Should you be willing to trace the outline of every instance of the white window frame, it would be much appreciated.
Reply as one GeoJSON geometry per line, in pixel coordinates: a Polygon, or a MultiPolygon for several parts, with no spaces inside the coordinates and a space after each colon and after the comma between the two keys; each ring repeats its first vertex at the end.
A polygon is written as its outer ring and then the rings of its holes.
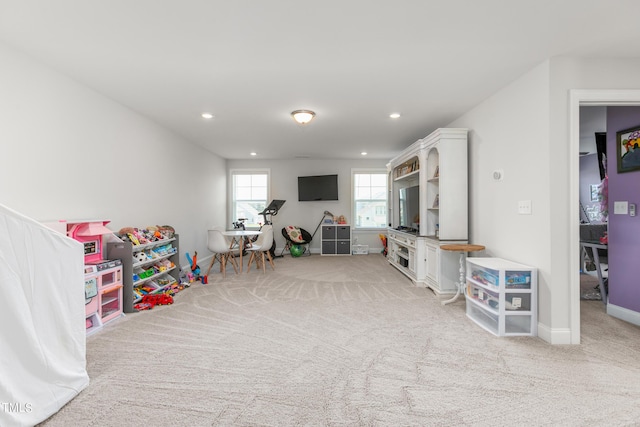
{"type": "MultiPolygon", "coordinates": [[[[233,169],[229,170],[228,183],[228,218],[230,219],[228,228],[232,228],[232,223],[239,219],[234,217],[235,213],[235,208],[236,202],[235,195],[234,176],[239,175],[255,175],[262,174],[267,176],[267,196],[265,202],[265,207],[270,201],[270,194],[271,178],[270,169],[266,168],[250,168],[246,169],[233,169]]],[[[247,224],[247,229],[256,229],[260,226],[251,224],[247,224]]]]}
{"type": "Polygon", "coordinates": [[[389,219],[389,192],[388,171],[384,168],[353,168],[351,171],[351,199],[352,225],[354,230],[360,230],[367,231],[365,230],[376,231],[384,230],[388,227],[389,219]],[[385,206],[386,220],[383,226],[377,227],[361,227],[357,226],[356,196],[355,185],[356,181],[354,176],[358,174],[379,174],[385,176],[386,193],[385,206]]]}

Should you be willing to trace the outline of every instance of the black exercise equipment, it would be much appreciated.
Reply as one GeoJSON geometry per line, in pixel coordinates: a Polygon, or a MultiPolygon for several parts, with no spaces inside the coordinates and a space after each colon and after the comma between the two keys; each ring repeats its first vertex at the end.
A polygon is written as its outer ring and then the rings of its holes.
{"type": "MultiPolygon", "coordinates": [[[[271,217],[275,216],[287,200],[272,200],[270,204],[261,212],[258,214],[263,216],[264,220],[264,225],[272,225],[272,222],[270,218],[267,218],[267,214],[271,217]]],[[[272,258],[276,257],[275,253],[276,245],[275,238],[269,251],[272,257],[272,258]]],[[[281,254],[279,257],[283,256],[281,254]]]]}

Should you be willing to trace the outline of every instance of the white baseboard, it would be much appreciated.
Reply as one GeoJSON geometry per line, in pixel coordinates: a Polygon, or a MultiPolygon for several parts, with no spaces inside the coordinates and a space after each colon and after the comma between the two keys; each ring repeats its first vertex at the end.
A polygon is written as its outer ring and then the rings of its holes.
{"type": "Polygon", "coordinates": [[[609,303],[607,306],[607,314],[617,318],[635,325],[640,326],[640,313],[609,303]]]}
{"type": "Polygon", "coordinates": [[[556,345],[567,344],[571,344],[571,330],[568,328],[562,328],[552,329],[538,322],[538,337],[551,344],[556,345]]]}

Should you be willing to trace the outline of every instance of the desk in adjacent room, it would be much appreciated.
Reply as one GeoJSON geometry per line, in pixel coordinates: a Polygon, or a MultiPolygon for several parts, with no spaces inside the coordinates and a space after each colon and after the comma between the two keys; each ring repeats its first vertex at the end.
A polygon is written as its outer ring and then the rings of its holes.
{"type": "Polygon", "coordinates": [[[608,244],[603,244],[598,241],[582,240],[580,243],[583,249],[590,248],[593,255],[593,260],[595,265],[598,278],[599,284],[600,293],[602,297],[602,301],[606,307],[608,298],[608,293],[606,288],[604,282],[600,261],[599,250],[601,249],[608,250],[608,244]]]}

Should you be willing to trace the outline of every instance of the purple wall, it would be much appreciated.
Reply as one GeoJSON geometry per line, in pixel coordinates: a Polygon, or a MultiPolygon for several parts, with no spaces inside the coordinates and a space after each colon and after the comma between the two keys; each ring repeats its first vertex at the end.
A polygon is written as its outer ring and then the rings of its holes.
{"type": "Polygon", "coordinates": [[[615,201],[627,201],[640,207],[640,170],[618,174],[617,169],[616,135],[618,131],[640,126],[640,107],[609,107],[607,109],[607,141],[609,192],[608,202],[609,210],[608,232],[609,238],[609,303],[640,313],[640,216],[618,215],[613,214],[615,201]]]}

